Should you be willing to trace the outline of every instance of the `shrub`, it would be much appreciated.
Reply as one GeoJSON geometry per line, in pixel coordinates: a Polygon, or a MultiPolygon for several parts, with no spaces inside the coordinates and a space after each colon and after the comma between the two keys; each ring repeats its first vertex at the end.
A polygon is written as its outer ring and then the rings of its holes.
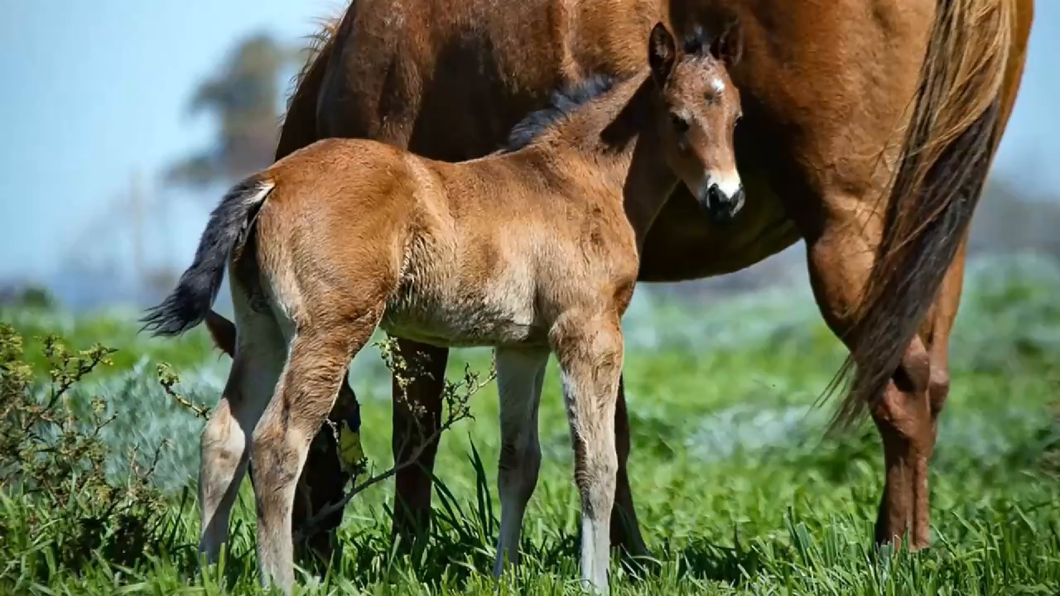
{"type": "Polygon", "coordinates": [[[106,472],[108,451],[99,434],[115,417],[101,396],[78,401],[71,398],[72,390],[98,367],[107,366],[113,350],[97,345],[87,350],[73,351],[54,335],[42,340],[47,371],[36,370],[25,358],[22,337],[6,324],[0,324],[0,507],[0,560],[8,562],[0,571],[0,583],[45,578],[62,570],[76,572],[98,555],[118,565],[134,565],[150,547],[156,547],[168,521],[162,494],[149,482],[162,447],[147,455],[129,453],[127,470],[120,478],[106,472]]]}

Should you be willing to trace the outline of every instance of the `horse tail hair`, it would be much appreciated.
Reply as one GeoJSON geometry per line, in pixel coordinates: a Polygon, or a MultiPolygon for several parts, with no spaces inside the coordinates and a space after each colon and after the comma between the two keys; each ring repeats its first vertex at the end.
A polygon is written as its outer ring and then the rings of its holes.
{"type": "Polygon", "coordinates": [[[323,86],[327,69],[336,46],[341,46],[340,32],[348,30],[356,13],[356,0],[352,0],[343,17],[321,18],[318,31],[311,36],[306,52],[306,61],[293,82],[294,90],[288,98],[286,114],[284,118],[275,154],[276,161],[318,140],[317,135],[317,115],[318,97],[323,86]]]}
{"type": "Polygon", "coordinates": [[[212,213],[200,240],[193,262],[180,278],[176,287],[162,303],[148,310],[142,320],[145,329],[157,336],[176,336],[196,326],[208,315],[222,283],[225,267],[231,257],[245,243],[254,216],[275,185],[273,181],[256,174],[235,185],[223,198],[212,213]]]}
{"type": "Polygon", "coordinates": [[[913,109],[898,156],[897,167],[883,211],[882,236],[850,336],[851,352],[825,393],[825,398],[842,385],[846,392],[833,417],[830,430],[847,427],[858,421],[883,393],[939,291],[945,275],[965,237],[1005,123],[1001,96],[1010,52],[1016,0],[938,0],[914,99],[913,109]]]}

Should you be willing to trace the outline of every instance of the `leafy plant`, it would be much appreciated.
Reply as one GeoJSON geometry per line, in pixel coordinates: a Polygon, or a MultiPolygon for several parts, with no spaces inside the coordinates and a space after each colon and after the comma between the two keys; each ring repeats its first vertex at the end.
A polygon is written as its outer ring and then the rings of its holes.
{"type": "Polygon", "coordinates": [[[108,474],[108,448],[100,437],[101,431],[116,418],[103,398],[96,396],[81,404],[71,399],[71,390],[99,367],[108,365],[113,351],[100,345],[74,352],[54,335],[43,339],[43,351],[48,364],[47,381],[42,383],[33,367],[25,361],[22,337],[6,324],[0,324],[0,481],[6,514],[0,517],[0,558],[8,562],[0,572],[0,580],[13,576],[47,576],[62,569],[78,570],[99,555],[118,564],[134,565],[156,541],[167,522],[166,503],[161,494],[149,481],[161,454],[161,447],[144,457],[134,451],[128,454],[125,475],[108,474]]]}

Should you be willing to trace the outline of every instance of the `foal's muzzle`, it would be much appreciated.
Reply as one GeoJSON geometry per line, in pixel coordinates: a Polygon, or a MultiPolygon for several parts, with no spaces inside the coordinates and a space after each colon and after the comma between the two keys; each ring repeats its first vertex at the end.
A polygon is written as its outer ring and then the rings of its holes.
{"type": "Polygon", "coordinates": [[[698,199],[700,204],[712,221],[716,223],[726,223],[732,220],[744,205],[744,191],[741,185],[732,195],[726,194],[716,183],[711,183],[704,188],[700,190],[698,199]]]}

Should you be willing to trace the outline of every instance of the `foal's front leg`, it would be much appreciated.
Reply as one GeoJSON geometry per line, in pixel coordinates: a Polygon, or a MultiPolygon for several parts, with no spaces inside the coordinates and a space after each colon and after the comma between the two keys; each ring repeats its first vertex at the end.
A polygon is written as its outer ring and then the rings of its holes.
{"type": "Polygon", "coordinates": [[[496,577],[503,573],[506,560],[514,565],[518,565],[521,526],[527,504],[536,486],[541,458],[538,430],[538,412],[543,379],[549,353],[547,349],[532,348],[526,349],[501,347],[495,350],[500,406],[501,450],[498,465],[498,489],[501,505],[501,519],[494,570],[496,577]]]}
{"type": "Polygon", "coordinates": [[[603,313],[586,316],[579,313],[561,317],[550,332],[550,340],[560,366],[565,399],[575,453],[575,478],[580,493],[582,514],[581,549],[581,575],[583,583],[602,593],[608,592],[608,578],[610,535],[610,520],[614,499],[618,463],[615,445],[614,423],[615,405],[623,357],[623,342],[617,314],[603,313]]]}

